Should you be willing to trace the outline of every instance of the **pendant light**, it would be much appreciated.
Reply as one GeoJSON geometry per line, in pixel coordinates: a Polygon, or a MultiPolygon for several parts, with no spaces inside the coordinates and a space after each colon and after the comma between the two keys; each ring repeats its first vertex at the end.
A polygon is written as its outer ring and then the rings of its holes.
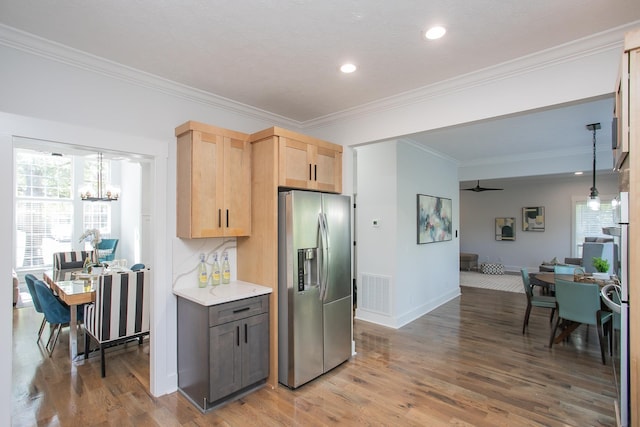
{"type": "Polygon", "coordinates": [[[600,123],[594,123],[586,126],[588,130],[593,131],[593,182],[590,191],[589,199],[587,203],[588,207],[592,210],[596,211],[600,209],[600,200],[596,186],[596,131],[601,128],[600,123]]]}
{"type": "Polygon", "coordinates": [[[103,153],[99,151],[98,156],[97,185],[97,189],[93,189],[88,187],[85,187],[80,190],[80,196],[83,201],[108,201],[106,202],[117,201],[119,197],[119,189],[109,185],[106,190],[103,187],[104,183],[103,176],[103,153]]]}

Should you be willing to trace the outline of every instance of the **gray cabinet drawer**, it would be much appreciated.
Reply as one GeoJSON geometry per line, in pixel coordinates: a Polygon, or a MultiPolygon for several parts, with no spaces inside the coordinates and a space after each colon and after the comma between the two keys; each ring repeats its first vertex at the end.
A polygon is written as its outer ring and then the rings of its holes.
{"type": "Polygon", "coordinates": [[[261,295],[263,296],[254,297],[217,305],[209,307],[209,326],[214,326],[230,322],[252,316],[267,312],[268,308],[269,295],[261,295]]]}

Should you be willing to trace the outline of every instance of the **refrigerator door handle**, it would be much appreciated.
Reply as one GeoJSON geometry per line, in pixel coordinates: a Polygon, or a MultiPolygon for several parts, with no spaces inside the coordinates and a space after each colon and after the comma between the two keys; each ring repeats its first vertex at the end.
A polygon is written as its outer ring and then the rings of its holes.
{"type": "Polygon", "coordinates": [[[319,297],[323,302],[326,298],[329,263],[328,260],[328,253],[329,243],[327,222],[326,217],[324,213],[319,213],[319,223],[321,239],[322,251],[322,261],[320,275],[320,288],[319,297]]]}

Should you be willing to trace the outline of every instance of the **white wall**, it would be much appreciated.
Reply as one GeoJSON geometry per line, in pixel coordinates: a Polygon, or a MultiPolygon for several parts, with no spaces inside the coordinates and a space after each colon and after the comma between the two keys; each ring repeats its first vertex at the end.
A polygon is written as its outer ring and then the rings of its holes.
{"type": "Polygon", "coordinates": [[[120,230],[119,234],[112,236],[119,239],[118,246],[116,250],[116,259],[126,259],[129,266],[141,262],[149,265],[150,261],[140,259],[143,253],[147,258],[152,251],[141,253],[141,249],[143,245],[142,238],[142,218],[140,214],[142,211],[142,173],[143,169],[140,163],[134,162],[122,162],[120,167],[121,171],[121,182],[120,186],[122,195],[118,203],[120,206],[120,230]]]}
{"type": "Polygon", "coordinates": [[[410,144],[398,143],[398,185],[397,190],[398,228],[397,251],[396,256],[398,260],[397,283],[397,319],[400,325],[408,323],[460,294],[458,266],[459,241],[456,235],[459,222],[459,199],[458,166],[450,160],[428,153],[410,144]],[[417,194],[423,194],[452,199],[452,241],[417,245],[417,194]]]}
{"type": "Polygon", "coordinates": [[[397,243],[397,189],[397,164],[395,140],[356,148],[357,156],[357,202],[355,212],[357,259],[356,285],[361,290],[362,274],[381,276],[390,278],[392,291],[388,295],[391,314],[362,310],[364,292],[358,291],[358,307],[356,311],[356,318],[390,326],[395,324],[394,318],[397,314],[395,308],[395,284],[394,279],[397,269],[396,247],[397,243]],[[378,221],[378,227],[373,226],[373,220],[378,221]]]}
{"type": "MultiPolygon", "coordinates": [[[[573,176],[565,178],[533,178],[524,180],[520,179],[502,182],[498,185],[504,191],[492,191],[480,192],[460,191],[460,251],[479,254],[479,262],[502,262],[507,270],[516,271],[525,266],[532,271],[537,271],[542,261],[548,261],[555,257],[561,262],[566,257],[572,257],[572,217],[573,213],[572,197],[587,198],[592,183],[590,175],[581,177],[573,176]],[[522,232],[522,207],[544,206],[545,210],[545,230],[541,232],[522,232]],[[515,241],[495,241],[495,217],[516,217],[515,241]]],[[[617,175],[597,177],[597,187],[601,196],[617,194],[617,175]]]]}
{"type": "MultiPolygon", "coordinates": [[[[0,245],[0,277],[4,277],[0,282],[4,285],[0,287],[0,301],[2,301],[0,312],[0,341],[4,343],[4,350],[0,351],[0,377],[4,379],[0,388],[0,425],[10,426],[12,391],[12,327],[13,313],[9,302],[12,298],[12,287],[8,285],[12,280],[11,272],[13,256],[12,245],[5,239],[4,244],[0,245]]],[[[13,157],[11,137],[0,132],[0,161],[2,165],[0,169],[0,199],[7,201],[13,199],[13,157]]],[[[0,235],[9,236],[13,235],[14,224],[13,209],[3,209],[0,214],[0,235]]]]}
{"type": "Polygon", "coordinates": [[[394,140],[357,147],[357,201],[356,216],[358,259],[357,283],[359,287],[356,318],[397,328],[417,318],[459,294],[458,257],[458,240],[454,237],[451,241],[421,245],[417,245],[417,194],[434,195],[453,199],[454,231],[458,226],[457,214],[458,193],[457,166],[452,162],[427,152],[406,142],[394,140]],[[370,310],[362,291],[363,275],[390,278],[389,296],[391,312],[387,314],[376,310],[370,310]]]}

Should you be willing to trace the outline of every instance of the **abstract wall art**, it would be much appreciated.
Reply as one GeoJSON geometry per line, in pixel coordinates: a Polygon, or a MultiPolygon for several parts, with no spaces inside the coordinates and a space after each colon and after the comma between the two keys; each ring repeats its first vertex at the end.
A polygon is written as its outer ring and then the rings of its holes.
{"type": "Polygon", "coordinates": [[[452,200],[448,198],[417,194],[417,243],[420,244],[436,242],[449,241],[452,239],[452,200]]]}
{"type": "Polygon", "coordinates": [[[496,240],[501,241],[515,241],[515,217],[500,217],[495,219],[495,236],[496,240]]]}
{"type": "Polygon", "coordinates": [[[522,207],[522,227],[523,231],[545,231],[545,222],[544,207],[522,207]]]}

